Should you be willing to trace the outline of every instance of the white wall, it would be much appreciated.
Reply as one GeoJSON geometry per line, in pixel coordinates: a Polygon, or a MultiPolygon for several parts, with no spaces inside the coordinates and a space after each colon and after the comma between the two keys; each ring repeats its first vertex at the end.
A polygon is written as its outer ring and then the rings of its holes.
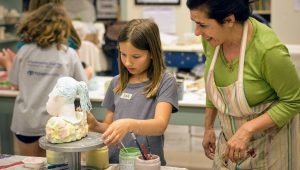
{"type": "MultiPolygon", "coordinates": [[[[300,34],[298,30],[300,30],[300,11],[296,11],[294,6],[295,0],[272,0],[271,5],[271,22],[273,30],[275,31],[283,43],[290,44],[300,44],[300,34]]],[[[190,19],[189,11],[185,4],[187,0],[181,0],[180,6],[173,6],[176,10],[176,35],[182,36],[186,32],[193,32],[193,24],[190,19]]],[[[139,5],[135,5],[134,0],[121,0],[121,20],[130,20],[136,18],[143,18],[143,9],[146,7],[156,7],[147,5],[145,6],[139,5]]]]}
{"type": "MultiPolygon", "coordinates": [[[[190,20],[190,16],[189,11],[185,4],[186,4],[186,0],[181,0],[181,4],[179,6],[177,5],[170,5],[170,7],[174,7],[176,10],[176,34],[180,36],[181,36],[186,32],[193,32],[192,21],[190,20]]],[[[124,20],[129,20],[137,18],[142,18],[143,16],[143,9],[146,7],[156,7],[158,6],[142,5],[135,5],[135,4],[134,0],[125,0],[121,0],[121,19],[124,20]]]]}
{"type": "Polygon", "coordinates": [[[300,10],[296,11],[295,8],[295,2],[293,2],[297,0],[272,0],[271,9],[271,24],[273,29],[277,34],[283,43],[290,44],[300,44],[300,32],[299,34],[300,26],[300,10]]]}

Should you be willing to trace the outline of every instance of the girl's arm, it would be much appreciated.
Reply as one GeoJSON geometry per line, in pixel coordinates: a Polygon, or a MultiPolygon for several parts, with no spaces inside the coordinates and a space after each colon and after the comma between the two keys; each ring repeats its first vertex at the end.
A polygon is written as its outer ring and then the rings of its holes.
{"type": "Polygon", "coordinates": [[[159,102],[156,107],[155,111],[155,115],[153,119],[144,120],[130,119],[120,119],[116,121],[113,122],[107,129],[103,135],[105,145],[106,144],[115,144],[120,142],[127,133],[132,132],[139,135],[143,135],[156,136],[162,135],[167,127],[171,114],[172,110],[172,106],[170,103],[164,102],[159,102]]]}
{"type": "Polygon", "coordinates": [[[157,136],[162,135],[165,131],[168,125],[171,115],[172,110],[172,106],[170,103],[164,102],[159,102],[156,107],[154,119],[142,120],[131,120],[133,123],[129,125],[128,131],[131,132],[133,132],[137,134],[142,135],[157,136]]]}

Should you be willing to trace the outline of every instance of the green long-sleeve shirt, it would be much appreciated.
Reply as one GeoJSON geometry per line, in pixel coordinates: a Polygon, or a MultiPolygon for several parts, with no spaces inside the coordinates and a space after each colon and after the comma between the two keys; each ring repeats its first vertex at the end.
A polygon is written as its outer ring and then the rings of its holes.
{"type": "MultiPolygon", "coordinates": [[[[278,103],[274,105],[267,111],[271,118],[278,126],[282,126],[300,111],[300,81],[295,66],[292,61],[287,48],[281,43],[273,31],[268,27],[254,19],[249,18],[253,25],[253,33],[250,41],[247,45],[246,50],[244,68],[243,75],[244,73],[244,90],[247,101],[250,106],[254,106],[269,101],[278,101],[278,103]]],[[[233,83],[237,80],[239,57],[233,62],[233,71],[230,71],[226,65],[226,61],[222,52],[220,50],[215,66],[214,75],[217,86],[226,86],[233,83]]],[[[205,79],[209,69],[215,49],[204,39],[203,40],[204,52],[206,56],[206,62],[205,79]]],[[[206,102],[206,107],[215,107],[207,97],[206,102]]]]}

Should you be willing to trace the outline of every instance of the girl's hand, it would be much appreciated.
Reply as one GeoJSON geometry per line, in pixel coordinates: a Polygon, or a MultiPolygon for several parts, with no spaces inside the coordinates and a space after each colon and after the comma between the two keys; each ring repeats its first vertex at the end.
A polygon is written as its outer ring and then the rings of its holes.
{"type": "Polygon", "coordinates": [[[204,134],[204,136],[202,144],[203,148],[204,148],[205,154],[209,159],[213,160],[214,158],[216,146],[216,139],[215,130],[212,128],[208,129],[205,129],[204,134]]]}
{"type": "Polygon", "coordinates": [[[225,160],[227,161],[229,158],[232,162],[236,163],[245,159],[248,157],[249,157],[248,150],[249,142],[253,134],[243,125],[244,126],[241,126],[233,136],[228,140],[227,145],[225,152],[225,160]]]}
{"type": "Polygon", "coordinates": [[[129,122],[125,119],[121,119],[114,121],[108,128],[103,135],[103,139],[105,144],[107,145],[120,143],[124,137],[129,131],[128,132],[129,126],[129,122]]]}
{"type": "Polygon", "coordinates": [[[87,122],[89,126],[89,131],[96,131],[96,128],[98,124],[98,122],[94,116],[91,112],[87,112],[87,122]]]}

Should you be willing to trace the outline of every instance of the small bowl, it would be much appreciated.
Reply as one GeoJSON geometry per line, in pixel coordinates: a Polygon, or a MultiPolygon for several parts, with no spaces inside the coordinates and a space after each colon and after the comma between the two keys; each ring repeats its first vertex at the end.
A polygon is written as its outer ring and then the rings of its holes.
{"type": "Polygon", "coordinates": [[[24,163],[25,167],[36,169],[38,169],[42,167],[46,162],[46,158],[40,157],[29,157],[25,158],[22,162],[24,163]]]}

